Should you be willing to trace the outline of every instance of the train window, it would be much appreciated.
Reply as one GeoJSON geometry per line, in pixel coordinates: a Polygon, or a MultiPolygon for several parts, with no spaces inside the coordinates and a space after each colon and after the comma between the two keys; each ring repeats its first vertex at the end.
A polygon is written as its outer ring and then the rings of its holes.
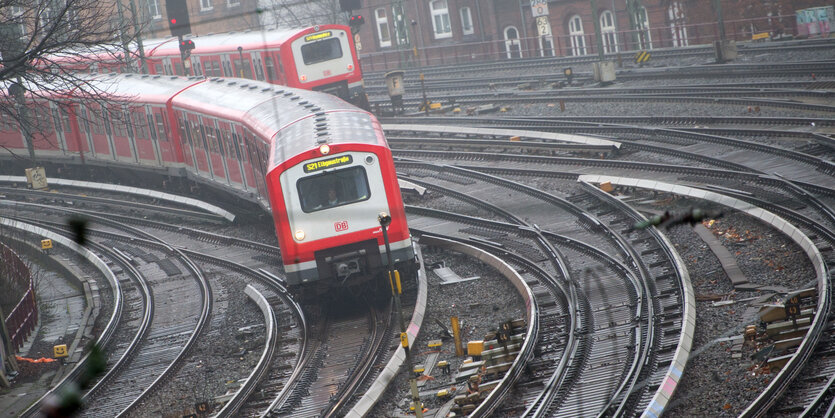
{"type": "Polygon", "coordinates": [[[241,152],[241,147],[240,138],[237,134],[237,132],[233,129],[231,133],[232,143],[233,141],[236,156],[238,160],[242,162],[246,162],[246,154],[241,152]]]}
{"type": "Polygon", "coordinates": [[[60,130],[59,131],[63,129],[60,118],[56,109],[52,108],[51,111],[54,123],[54,125],[56,128],[56,130],[60,130]]]}
{"type": "Polygon", "coordinates": [[[306,65],[311,65],[317,63],[340,58],[343,56],[342,47],[339,38],[331,38],[326,40],[308,44],[302,45],[301,50],[303,60],[306,65]]]}
{"type": "Polygon", "coordinates": [[[344,169],[303,178],[298,181],[297,186],[303,212],[308,213],[367,200],[371,197],[366,173],[364,167],[356,166],[344,169]]]}
{"type": "Polygon", "coordinates": [[[153,114],[149,113],[145,113],[145,123],[147,123],[148,131],[150,135],[150,139],[155,140],[153,141],[158,141],[157,132],[155,128],[155,124],[153,114]]]}
{"type": "Polygon", "coordinates": [[[110,115],[112,122],[112,126],[115,136],[122,137],[128,137],[127,128],[127,124],[128,122],[124,116],[121,111],[115,110],[111,110],[110,115]]]}
{"type": "Polygon", "coordinates": [[[79,108],[81,111],[81,119],[83,126],[85,132],[89,134],[91,132],[89,116],[86,107],[80,104],[79,108]]]}
{"type": "Polygon", "coordinates": [[[64,106],[59,106],[61,115],[63,128],[65,133],[72,133],[72,126],[70,122],[69,112],[67,110],[64,106]]]}
{"type": "Polygon", "coordinates": [[[110,124],[110,120],[108,118],[108,112],[104,109],[100,109],[101,114],[100,115],[102,123],[105,129],[106,134],[110,135],[112,131],[112,128],[110,124]]]}
{"type": "Polygon", "coordinates": [[[156,121],[157,136],[161,142],[168,142],[167,129],[167,120],[159,112],[155,112],[154,116],[156,121]]]}
{"type": "Polygon", "coordinates": [[[139,110],[133,113],[133,122],[132,126],[134,130],[136,139],[147,139],[148,135],[146,127],[146,123],[142,114],[139,110]]]}

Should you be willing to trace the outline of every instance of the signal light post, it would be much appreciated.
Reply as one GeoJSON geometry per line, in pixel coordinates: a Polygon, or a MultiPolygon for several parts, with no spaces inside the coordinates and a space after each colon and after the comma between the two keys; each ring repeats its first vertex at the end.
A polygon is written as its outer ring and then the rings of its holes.
{"type": "Polygon", "coordinates": [[[406,333],[405,320],[403,316],[400,294],[402,290],[400,279],[399,271],[394,270],[387,229],[393,219],[385,212],[381,212],[378,216],[378,222],[380,223],[385,245],[388,264],[388,277],[395,303],[396,312],[399,319],[401,334],[401,344],[404,349],[409,376],[412,398],[414,404],[416,417],[421,418],[423,417],[422,405],[420,401],[409,345],[408,334],[406,333]]]}

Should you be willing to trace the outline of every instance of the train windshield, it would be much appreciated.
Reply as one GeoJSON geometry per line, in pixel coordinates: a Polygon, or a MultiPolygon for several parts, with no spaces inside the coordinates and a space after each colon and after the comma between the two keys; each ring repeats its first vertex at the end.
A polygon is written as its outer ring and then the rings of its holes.
{"type": "Polygon", "coordinates": [[[301,202],[302,210],[306,213],[313,212],[366,200],[370,199],[370,193],[365,168],[358,166],[348,168],[303,178],[298,181],[297,186],[301,202]]]}
{"type": "Polygon", "coordinates": [[[309,65],[331,60],[342,58],[343,54],[342,47],[338,38],[333,38],[325,40],[307,44],[301,46],[301,51],[304,63],[304,64],[309,65]]]}

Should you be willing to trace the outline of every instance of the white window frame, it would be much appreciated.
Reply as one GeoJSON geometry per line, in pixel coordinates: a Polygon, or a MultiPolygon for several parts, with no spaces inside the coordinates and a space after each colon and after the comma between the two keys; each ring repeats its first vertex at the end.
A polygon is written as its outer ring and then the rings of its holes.
{"type": "Polygon", "coordinates": [[[474,26],[472,18],[472,15],[470,7],[463,7],[460,9],[460,13],[462,28],[462,33],[465,35],[469,35],[474,34],[474,26]]]}
{"type": "Polygon", "coordinates": [[[668,10],[668,16],[671,33],[672,42],[674,47],[689,46],[689,41],[687,31],[684,8],[682,3],[678,1],[670,3],[668,10]]]}
{"type": "Polygon", "coordinates": [[[159,0],[147,0],[148,9],[150,17],[153,19],[161,19],[161,14],[160,9],[159,0]]]}
{"type": "Polygon", "coordinates": [[[240,0],[227,0],[227,7],[236,7],[241,5],[240,0]]]}
{"type": "Polygon", "coordinates": [[[608,10],[604,10],[600,16],[600,21],[601,33],[603,44],[603,49],[605,53],[613,53],[618,52],[618,48],[616,32],[616,28],[614,22],[614,16],[612,12],[608,10]]]}
{"type": "Polygon", "coordinates": [[[213,10],[213,5],[212,0],[200,0],[201,11],[204,11],[213,10]]]}
{"type": "Polygon", "coordinates": [[[50,7],[44,7],[40,12],[38,16],[38,22],[41,28],[41,29],[45,29],[49,25],[52,11],[50,7]]]}
{"type": "Polygon", "coordinates": [[[522,50],[521,41],[521,35],[517,27],[511,25],[506,27],[503,31],[506,53],[506,57],[509,59],[520,58],[524,57],[522,50]],[[512,30],[515,32],[516,36],[515,38],[511,38],[508,33],[512,30]],[[518,51],[519,57],[515,57],[512,55],[518,51]]]}
{"type": "Polygon", "coordinates": [[[430,0],[429,3],[432,19],[434,39],[439,39],[450,38],[453,36],[452,32],[450,19],[449,15],[448,0],[430,0]],[[436,3],[439,6],[444,5],[441,7],[435,8],[436,3]],[[439,28],[439,23],[444,26],[439,28]]]}
{"type": "Polygon", "coordinates": [[[388,21],[388,11],[384,8],[379,8],[374,10],[375,21],[378,38],[379,45],[381,48],[386,47],[392,47],[392,31],[388,21]],[[383,33],[385,28],[385,32],[388,36],[388,41],[384,40],[383,33]],[[383,12],[383,17],[380,17],[380,12],[383,12]]]}
{"type": "Polygon", "coordinates": [[[574,15],[569,20],[569,32],[571,45],[572,55],[576,56],[587,55],[587,51],[582,22],[580,15],[574,15]]]}
{"type": "MultiPolygon", "coordinates": [[[[12,13],[15,18],[22,16],[24,12],[24,10],[22,6],[12,6],[12,13]]],[[[27,30],[25,23],[20,23],[19,25],[20,31],[19,35],[22,37],[26,36],[26,28],[27,30]]]]}
{"type": "Polygon", "coordinates": [[[648,12],[645,7],[641,7],[638,12],[639,16],[636,17],[641,19],[641,23],[643,31],[645,37],[642,41],[641,37],[641,33],[639,31],[639,49],[653,49],[650,27],[649,22],[648,12]]]}

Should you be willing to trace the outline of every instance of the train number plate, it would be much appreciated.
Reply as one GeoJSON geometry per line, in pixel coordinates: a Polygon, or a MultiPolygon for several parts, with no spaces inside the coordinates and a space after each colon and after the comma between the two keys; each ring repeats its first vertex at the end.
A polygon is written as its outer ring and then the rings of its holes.
{"type": "Polygon", "coordinates": [[[335,222],[334,225],[335,231],[338,232],[346,231],[349,229],[348,222],[346,221],[341,221],[339,222],[335,222]]]}

